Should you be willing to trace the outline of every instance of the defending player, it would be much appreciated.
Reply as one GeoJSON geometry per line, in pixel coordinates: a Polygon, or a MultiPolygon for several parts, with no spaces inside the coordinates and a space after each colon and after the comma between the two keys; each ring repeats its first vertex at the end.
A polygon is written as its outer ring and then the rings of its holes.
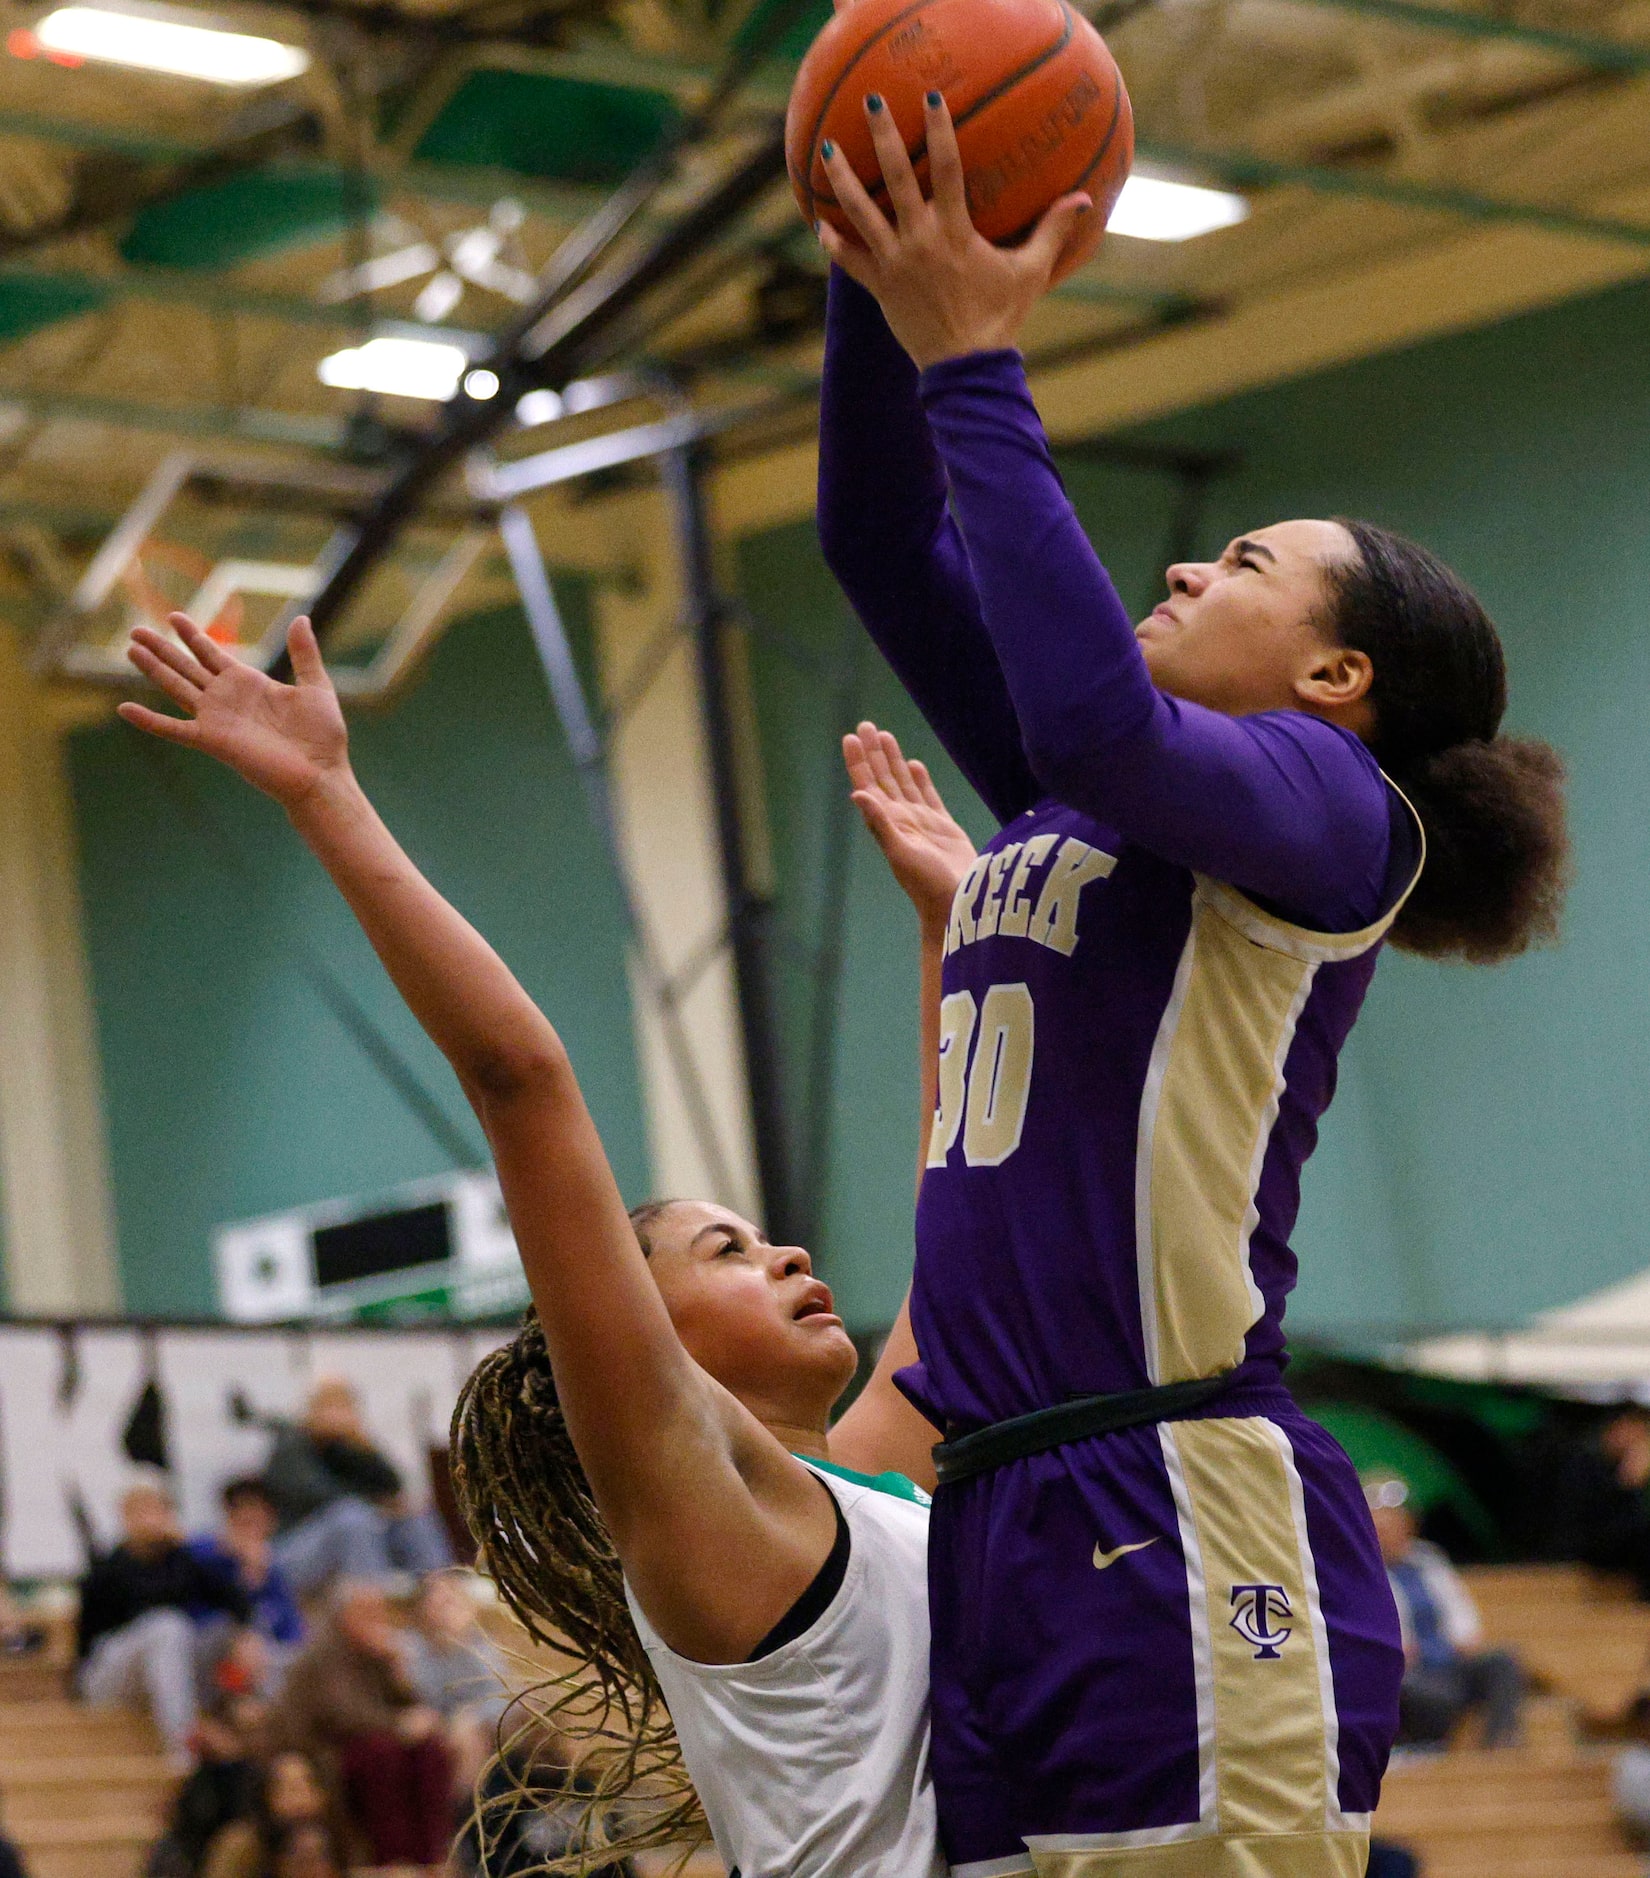
{"type": "MultiPolygon", "coordinates": [[[[564,1737],[630,1744],[580,1767],[599,1781],[587,1817],[593,1843],[554,1870],[610,1869],[616,1853],[681,1839],[699,1820],[690,1774],[724,1858],[754,1878],[942,1878],[927,1757],[926,1505],[910,1482],[853,1469],[928,1471],[931,1433],[888,1380],[894,1363],[915,1353],[902,1327],[860,1399],[827,1438],[827,1415],[853,1374],[857,1356],[803,1250],[775,1247],[727,1208],[679,1200],[626,1212],[559,1037],[490,947],[418,872],[371,807],[350,769],[345,724],[307,620],[288,638],[297,684],[286,687],[238,661],[179,614],[180,645],[146,628],[135,635],[131,661],[188,715],[181,719],[123,703],[128,723],[216,758],[279,802],[339,888],[412,1011],[452,1064],[490,1142],[537,1312],[519,1338],[479,1366],[455,1415],[455,1463],[468,1514],[506,1597],[534,1633],[578,1658],[551,1713],[564,1737]]],[[[943,859],[949,819],[883,791],[868,757],[856,772],[860,805],[919,907],[925,879],[941,883],[926,926],[934,979],[951,884],[963,862],[943,859]]]]}
{"type": "Polygon", "coordinates": [[[819,231],[838,269],[832,281],[821,428],[819,527],[827,557],[868,628],[1003,828],[957,892],[945,952],[939,1104],[919,1211],[912,1319],[922,1359],[902,1381],[945,1435],[930,1550],[935,1774],[943,1843],[960,1878],[1026,1872],[1213,1878],[1349,1878],[1365,1868],[1367,1827],[1395,1726],[1401,1659],[1394,1611],[1356,1478],[1340,1449],[1295,1407],[1280,1381],[1299,1179],[1384,936],[1427,955],[1497,960],[1554,931],[1566,864],[1560,762],[1547,746],[1497,735],[1506,697],[1502,649],[1483,610],[1450,571],[1414,545],[1363,524],[1285,521],[1232,543],[1218,561],[1170,568],[1168,599],[1134,629],[1061,489],[1014,343],[1085,213],[1068,197],[1016,251],[993,249],[971,227],[950,118],[936,95],[925,124],[935,197],[925,202],[888,113],[866,100],[891,206],[886,217],[835,152],[831,182],[863,245],[819,231]]]}

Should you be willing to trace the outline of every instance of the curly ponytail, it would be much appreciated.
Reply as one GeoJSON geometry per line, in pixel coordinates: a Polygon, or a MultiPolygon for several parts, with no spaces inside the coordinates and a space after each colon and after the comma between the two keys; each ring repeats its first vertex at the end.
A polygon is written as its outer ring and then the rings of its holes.
{"type": "Polygon", "coordinates": [[[1342,520],[1358,555],[1330,571],[1330,628],[1341,645],[1368,653],[1374,667],[1375,757],[1413,803],[1427,837],[1427,865],[1391,930],[1394,945],[1424,956],[1491,964],[1555,939],[1569,874],[1562,757],[1543,741],[1498,735],[1507,695],[1504,656],[1496,630],[1476,597],[1438,557],[1403,537],[1362,521],[1342,520]]]}
{"type": "MultiPolygon", "coordinates": [[[[664,1697],[630,1614],[619,1559],[567,1431],[541,1326],[530,1309],[515,1340],[486,1356],[468,1380],[454,1410],[450,1439],[453,1482],[459,1504],[502,1598],[532,1640],[565,1665],[510,1705],[494,1764],[507,1791],[477,1805],[483,1871],[493,1845],[507,1836],[507,1822],[525,1810],[564,1806],[569,1788],[581,1797],[566,1844],[536,1870],[585,1878],[619,1871],[630,1854],[662,1847],[686,1850],[709,1841],[708,1826],[687,1772],[664,1697]]],[[[646,1252],[648,1227],[671,1202],[638,1206],[630,1217],[646,1252]]]]}

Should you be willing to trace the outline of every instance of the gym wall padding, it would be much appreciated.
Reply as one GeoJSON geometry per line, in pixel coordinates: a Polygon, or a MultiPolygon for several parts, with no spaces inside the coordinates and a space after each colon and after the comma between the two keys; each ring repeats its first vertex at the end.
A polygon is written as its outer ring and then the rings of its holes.
{"type": "MultiPolygon", "coordinates": [[[[1650,834],[1650,350],[1650,288],[1638,286],[1245,396],[1142,432],[1154,440],[1243,453],[1243,468],[1212,486],[1200,551],[1213,555],[1233,533],[1291,515],[1356,514],[1409,531],[1445,555],[1477,588],[1503,629],[1513,681],[1508,726],[1556,741],[1570,761],[1578,870],[1562,947],[1489,971],[1387,956],[1344,1060],[1340,1093],[1306,1177],[1294,1326],[1329,1333],[1514,1323],[1531,1311],[1581,1296],[1650,1264],[1650,834]]],[[[914,1148],[915,942],[911,918],[866,837],[858,838],[850,881],[836,1079],[836,1134],[820,1252],[851,1322],[887,1320],[908,1249],[914,1148]]],[[[835,775],[821,759],[836,726],[827,689],[799,682],[776,649],[755,660],[776,823],[800,831],[778,845],[788,918],[810,930],[810,847],[835,775]]],[[[1169,524],[1169,489],[1161,477],[1099,469],[1074,459],[1065,464],[1071,494],[1130,605],[1143,612],[1161,593],[1152,572],[1169,524]]],[[[745,544],[741,562],[747,600],[777,625],[829,649],[844,631],[845,612],[804,525],[745,544]]],[[[881,662],[870,654],[859,706],[906,736],[913,716],[881,662]]]]}
{"type": "MultiPolygon", "coordinates": [[[[209,1239],[218,1223],[442,1172],[450,1165],[306,981],[297,947],[310,946],[344,982],[482,1154],[482,1142],[452,1075],[402,1005],[335,892],[274,806],[213,764],[144,741],[114,722],[76,735],[70,745],[88,939],[97,1007],[126,1308],[135,1312],[194,1313],[215,1308],[209,1239]],[[241,855],[246,872],[227,871],[212,840],[182,818],[162,776],[180,777],[241,855]]],[[[356,762],[365,785],[413,856],[486,934],[561,1026],[628,1197],[644,1197],[648,1174],[618,903],[520,614],[505,610],[458,621],[439,645],[419,682],[386,712],[357,712],[351,727],[356,762]]],[[[576,627],[581,595],[572,585],[561,596],[576,627]]]]}

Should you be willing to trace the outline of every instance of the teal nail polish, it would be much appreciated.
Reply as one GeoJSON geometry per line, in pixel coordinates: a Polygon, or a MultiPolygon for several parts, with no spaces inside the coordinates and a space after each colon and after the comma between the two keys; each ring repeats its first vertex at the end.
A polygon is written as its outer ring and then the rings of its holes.
{"type": "Polygon", "coordinates": [[[873,93],[868,95],[865,102],[867,111],[873,114],[880,113],[884,107],[884,102],[881,96],[873,93]]]}
{"type": "Polygon", "coordinates": [[[821,144],[821,153],[824,159],[829,160],[835,155],[835,147],[834,142],[827,140],[821,144]]]}
{"type": "Polygon", "coordinates": [[[941,94],[936,90],[930,90],[926,95],[926,103],[929,108],[935,110],[939,109],[943,102],[941,94]]]}

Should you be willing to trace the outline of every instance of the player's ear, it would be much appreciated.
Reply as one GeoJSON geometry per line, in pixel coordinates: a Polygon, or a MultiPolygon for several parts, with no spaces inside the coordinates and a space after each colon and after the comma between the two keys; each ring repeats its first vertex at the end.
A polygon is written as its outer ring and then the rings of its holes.
{"type": "Polygon", "coordinates": [[[1294,690],[1304,706],[1321,710],[1344,710],[1368,697],[1373,684],[1374,670],[1370,655],[1358,649],[1340,646],[1318,646],[1295,683],[1294,690]]]}

